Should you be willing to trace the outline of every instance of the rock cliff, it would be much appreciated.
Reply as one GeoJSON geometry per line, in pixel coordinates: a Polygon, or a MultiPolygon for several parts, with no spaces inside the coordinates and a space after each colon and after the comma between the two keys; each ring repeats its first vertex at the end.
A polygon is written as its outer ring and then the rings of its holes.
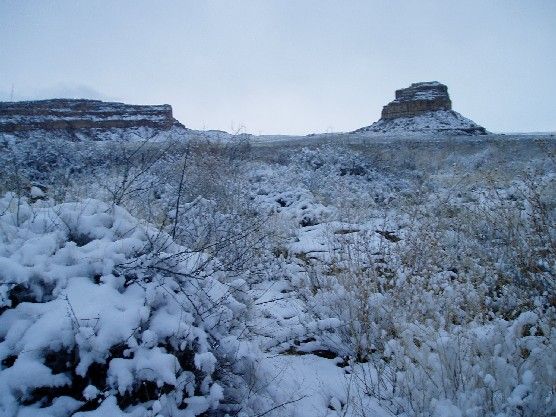
{"type": "Polygon", "coordinates": [[[451,109],[452,105],[447,86],[435,81],[425,82],[414,83],[408,88],[400,89],[395,92],[395,99],[383,107],[381,119],[370,126],[360,129],[354,132],[387,133],[444,133],[474,135],[487,133],[485,129],[451,109]]]}
{"type": "Polygon", "coordinates": [[[383,107],[382,114],[382,119],[391,119],[401,117],[412,117],[432,111],[443,110],[452,110],[452,104],[447,91],[447,86],[437,82],[421,82],[412,84],[407,88],[395,91],[395,100],[383,107]]]}
{"type": "Polygon", "coordinates": [[[172,117],[172,109],[170,105],[133,105],[92,100],[76,99],[54,99],[49,100],[14,102],[0,102],[0,133],[12,133],[16,134],[35,131],[50,132],[68,132],[88,134],[92,132],[96,134],[133,129],[148,129],[156,131],[167,131],[177,126],[178,127],[185,128],[172,117]]]}

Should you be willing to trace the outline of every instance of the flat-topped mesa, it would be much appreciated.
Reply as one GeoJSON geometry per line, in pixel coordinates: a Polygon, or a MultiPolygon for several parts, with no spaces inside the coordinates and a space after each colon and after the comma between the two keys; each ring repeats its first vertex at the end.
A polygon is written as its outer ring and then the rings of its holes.
{"type": "Polygon", "coordinates": [[[462,135],[480,135],[489,133],[485,129],[453,110],[447,86],[435,81],[425,82],[414,83],[408,88],[400,89],[395,92],[395,99],[383,107],[381,119],[371,125],[357,130],[351,133],[388,134],[439,134],[462,135]]]}
{"type": "Polygon", "coordinates": [[[48,100],[15,102],[0,102],[0,132],[11,133],[38,130],[85,130],[89,129],[104,130],[126,128],[139,128],[143,127],[164,130],[170,129],[174,124],[179,123],[172,117],[172,109],[170,105],[133,105],[82,99],[52,99],[48,100]]]}
{"type": "Polygon", "coordinates": [[[396,99],[383,107],[382,114],[382,119],[392,119],[402,117],[412,117],[432,111],[443,110],[452,110],[452,103],[448,94],[448,90],[446,85],[433,81],[435,82],[425,82],[413,83],[410,87],[402,89],[396,90],[395,95],[396,99]]]}

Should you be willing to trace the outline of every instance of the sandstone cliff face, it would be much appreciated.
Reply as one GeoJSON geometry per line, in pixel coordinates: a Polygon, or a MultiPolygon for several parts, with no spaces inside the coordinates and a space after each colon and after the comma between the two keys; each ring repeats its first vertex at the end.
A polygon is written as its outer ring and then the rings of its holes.
{"type": "Polygon", "coordinates": [[[487,133],[485,129],[458,113],[452,110],[452,105],[447,86],[436,81],[414,83],[409,87],[395,91],[395,99],[383,107],[381,119],[371,125],[355,131],[359,133],[363,132],[393,134],[412,133],[442,133],[472,135],[487,133]]]}
{"type": "Polygon", "coordinates": [[[396,99],[384,107],[382,111],[382,119],[391,119],[401,117],[413,117],[430,111],[445,110],[452,110],[452,104],[448,94],[446,85],[436,82],[421,82],[412,84],[408,88],[397,90],[395,94],[396,99]]]}
{"type": "Polygon", "coordinates": [[[62,130],[75,131],[92,129],[97,130],[136,128],[148,128],[166,130],[179,123],[172,117],[172,109],[170,105],[131,105],[120,103],[103,102],[96,100],[53,99],[49,100],[18,102],[0,102],[0,132],[13,133],[38,130],[49,131],[62,130]]]}

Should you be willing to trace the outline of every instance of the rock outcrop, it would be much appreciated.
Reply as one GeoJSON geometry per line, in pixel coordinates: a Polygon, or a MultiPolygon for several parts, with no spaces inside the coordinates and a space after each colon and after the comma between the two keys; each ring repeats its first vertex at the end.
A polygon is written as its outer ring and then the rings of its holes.
{"type": "Polygon", "coordinates": [[[49,100],[14,102],[0,102],[0,133],[12,133],[17,134],[33,131],[54,132],[92,133],[99,134],[109,131],[117,131],[142,128],[157,131],[167,131],[177,126],[185,129],[172,115],[172,109],[170,105],[135,105],[80,99],[54,99],[49,100]]]}
{"type": "Polygon", "coordinates": [[[363,132],[395,134],[404,133],[444,133],[474,135],[487,133],[485,129],[456,112],[452,110],[452,103],[448,93],[448,89],[446,85],[434,81],[414,83],[409,87],[395,91],[395,99],[383,107],[381,119],[370,126],[358,130],[353,133],[359,133],[363,132]]]}
{"type": "Polygon", "coordinates": [[[419,83],[414,83],[409,87],[404,89],[396,90],[395,95],[396,99],[383,107],[382,114],[382,119],[391,119],[401,117],[412,117],[432,111],[443,110],[452,110],[452,104],[448,94],[446,85],[436,82],[423,82],[419,83]]]}

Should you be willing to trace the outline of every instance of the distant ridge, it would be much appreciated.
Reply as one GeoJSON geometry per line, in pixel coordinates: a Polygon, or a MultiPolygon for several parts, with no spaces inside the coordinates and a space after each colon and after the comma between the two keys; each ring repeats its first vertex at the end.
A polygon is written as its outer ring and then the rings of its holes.
{"type": "Polygon", "coordinates": [[[54,134],[82,138],[89,137],[95,140],[109,139],[113,136],[123,137],[128,132],[147,131],[152,134],[167,132],[171,130],[187,130],[172,116],[172,108],[169,104],[157,105],[133,105],[121,103],[82,99],[52,99],[48,100],[11,102],[0,102],[0,133],[9,133],[19,135],[54,134]]]}

